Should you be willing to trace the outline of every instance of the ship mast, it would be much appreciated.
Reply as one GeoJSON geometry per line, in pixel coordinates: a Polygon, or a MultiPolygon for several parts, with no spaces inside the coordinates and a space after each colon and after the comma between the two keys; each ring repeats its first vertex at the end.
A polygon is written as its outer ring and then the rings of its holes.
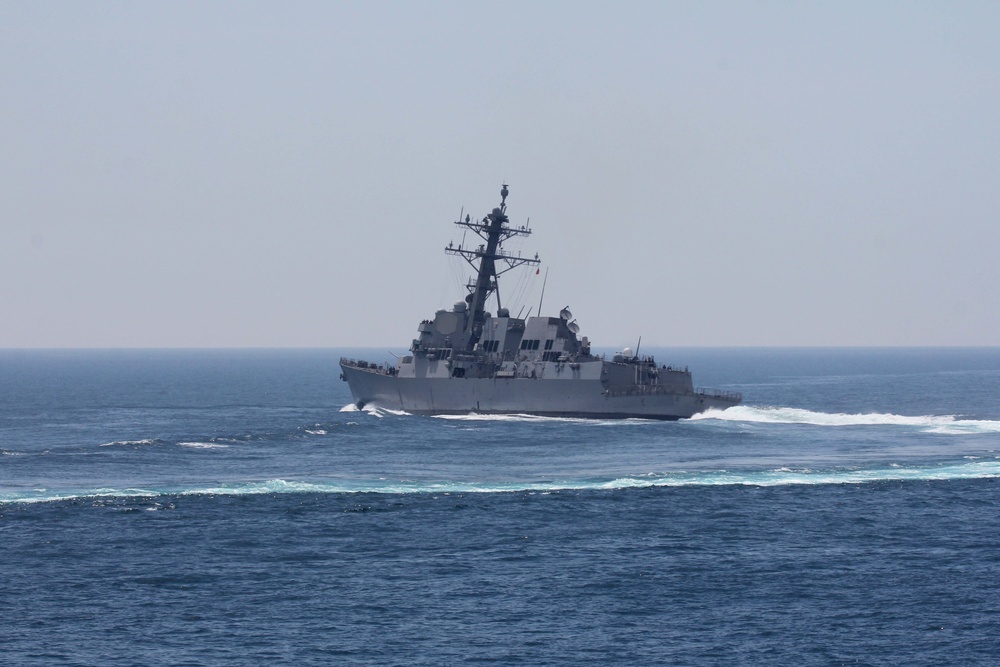
{"type": "Polygon", "coordinates": [[[490,295],[496,291],[498,311],[501,305],[497,281],[498,276],[518,266],[539,263],[538,254],[531,258],[503,254],[502,243],[513,236],[527,236],[532,232],[525,226],[515,228],[509,227],[505,201],[509,192],[507,184],[502,184],[501,204],[480,221],[471,221],[468,215],[454,224],[475,232],[484,242],[475,250],[464,249],[461,245],[456,248],[451,244],[445,248],[445,253],[462,256],[476,272],[476,280],[468,285],[469,294],[466,298],[470,311],[465,330],[466,350],[471,352],[480,338],[485,320],[485,305],[490,295]],[[497,262],[502,262],[502,270],[497,270],[497,262]]]}

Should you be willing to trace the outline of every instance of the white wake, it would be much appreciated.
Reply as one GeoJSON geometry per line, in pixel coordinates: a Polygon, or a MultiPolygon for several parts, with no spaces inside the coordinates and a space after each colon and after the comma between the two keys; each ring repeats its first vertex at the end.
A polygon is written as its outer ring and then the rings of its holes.
{"type": "Polygon", "coordinates": [[[38,488],[28,491],[0,492],[0,508],[6,503],[39,503],[85,498],[139,498],[150,499],[166,496],[215,496],[272,495],[296,493],[351,494],[408,494],[549,493],[568,491],[604,491],[633,488],[742,485],[767,487],[774,486],[864,484],[893,481],[946,481],[1000,478],[1000,458],[967,457],[964,462],[941,465],[917,465],[893,464],[868,468],[817,469],[780,467],[763,470],[717,470],[638,474],[608,478],[572,479],[512,482],[458,481],[412,481],[387,479],[347,480],[295,480],[275,479],[162,488],[109,487],[69,490],[38,488]]]}
{"type": "Polygon", "coordinates": [[[373,416],[381,418],[388,414],[399,416],[408,416],[410,413],[400,410],[394,410],[380,407],[372,403],[366,404],[362,409],[352,402],[340,408],[339,412],[343,413],[358,412],[363,412],[373,416]]]}
{"type": "Polygon", "coordinates": [[[852,426],[901,426],[918,428],[926,432],[949,434],[1000,433],[1000,421],[960,419],[953,415],[932,415],[910,416],[887,413],[825,413],[798,408],[778,407],[737,406],[723,410],[712,409],[691,418],[694,420],[717,420],[738,422],[777,424],[798,424],[835,427],[852,426]]]}

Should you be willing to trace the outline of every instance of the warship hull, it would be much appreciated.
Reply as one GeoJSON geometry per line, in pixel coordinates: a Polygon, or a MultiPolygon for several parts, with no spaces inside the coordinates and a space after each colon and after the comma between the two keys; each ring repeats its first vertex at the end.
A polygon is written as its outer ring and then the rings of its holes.
{"type": "Polygon", "coordinates": [[[709,409],[725,409],[740,403],[739,395],[712,391],[678,391],[652,385],[605,389],[600,380],[583,378],[547,379],[524,377],[502,378],[417,378],[386,374],[377,370],[360,368],[342,364],[343,375],[357,404],[426,415],[505,414],[523,414],[556,417],[612,419],[639,418],[665,420],[688,418],[709,409]]]}

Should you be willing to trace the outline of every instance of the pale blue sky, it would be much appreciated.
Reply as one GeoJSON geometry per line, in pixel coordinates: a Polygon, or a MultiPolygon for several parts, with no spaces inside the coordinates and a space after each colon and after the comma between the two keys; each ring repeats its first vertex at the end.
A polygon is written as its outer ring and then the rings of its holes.
{"type": "MultiPolygon", "coordinates": [[[[719,345],[1000,345],[1000,3],[956,2],[592,2],[408,3],[4,2],[0,15],[0,347],[355,346],[407,347],[420,320],[461,298],[455,261],[442,253],[461,209],[480,217],[498,203],[500,182],[510,183],[509,212],[516,225],[530,217],[534,235],[518,247],[541,256],[549,272],[545,311],[569,305],[594,344],[719,345]]],[[[529,279],[523,303],[537,306],[539,280],[529,279]]]]}

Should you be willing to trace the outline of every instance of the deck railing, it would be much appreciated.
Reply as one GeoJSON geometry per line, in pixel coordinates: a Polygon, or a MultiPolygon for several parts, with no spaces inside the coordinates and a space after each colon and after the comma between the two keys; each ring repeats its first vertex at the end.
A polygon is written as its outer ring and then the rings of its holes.
{"type": "Polygon", "coordinates": [[[720,399],[731,402],[737,403],[742,401],[742,393],[707,388],[697,388],[694,392],[688,391],[679,392],[676,388],[666,385],[628,385],[630,386],[613,387],[602,392],[607,396],[613,397],[634,396],[644,396],[668,394],[680,394],[720,399]]]}
{"type": "Polygon", "coordinates": [[[398,371],[395,366],[385,362],[378,364],[378,363],[341,357],[339,362],[343,365],[372,373],[384,375],[396,375],[398,371]]]}
{"type": "Polygon", "coordinates": [[[742,402],[742,393],[715,389],[711,388],[697,388],[695,393],[714,398],[717,398],[729,401],[742,402]]]}

